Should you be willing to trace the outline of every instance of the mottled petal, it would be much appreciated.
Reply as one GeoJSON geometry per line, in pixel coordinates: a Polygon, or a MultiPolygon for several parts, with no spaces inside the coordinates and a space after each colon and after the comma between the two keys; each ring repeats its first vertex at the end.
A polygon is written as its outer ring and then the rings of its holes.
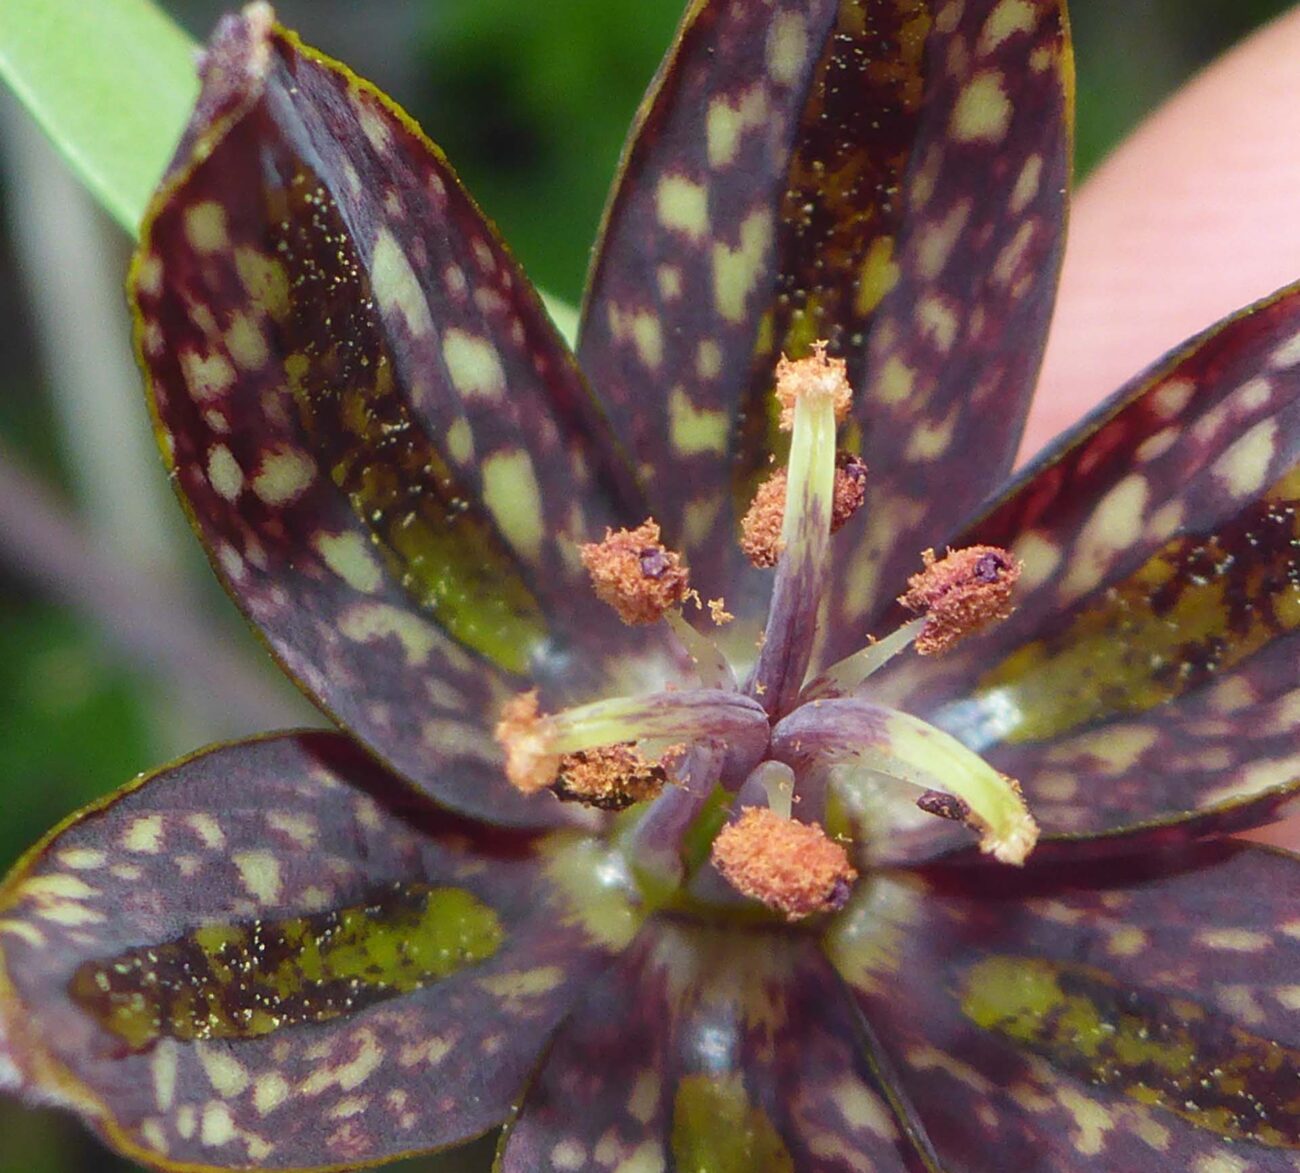
{"type": "Polygon", "coordinates": [[[882,1173],[933,1168],[923,1136],[901,1125],[869,1055],[869,1041],[841,985],[809,937],[777,931],[735,931],[661,920],[650,922],[625,957],[598,980],[555,1039],[502,1145],[500,1173],[563,1169],[572,1173],[675,1169],[719,1173],[882,1173]]]}
{"type": "Polygon", "coordinates": [[[877,577],[901,571],[898,551],[936,543],[1009,468],[1044,337],[1060,253],[1063,194],[1068,172],[1070,68],[1063,12],[1056,0],[765,2],[708,0],[691,7],[629,143],[592,272],[578,352],[640,468],[674,469],[653,482],[657,518],[691,553],[698,585],[726,581],[729,608],[743,617],[762,602],[761,576],[735,557],[736,522],[778,441],[770,404],[772,366],[779,351],[799,355],[818,337],[845,358],[860,399],[847,437],[873,470],[870,507],[838,537],[841,581],[854,589],[831,619],[861,625],[877,603],[877,577]],[[952,470],[948,493],[931,492],[938,460],[952,470]]]}
{"type": "Polygon", "coordinates": [[[469,1138],[501,1122],[530,1071],[546,1037],[587,978],[632,937],[636,920],[602,847],[565,833],[538,838],[490,830],[439,812],[418,799],[337,734],[301,734],[232,745],[192,757],[141,780],[76,816],[29,855],[0,888],[0,1033],[27,1093],[81,1112],[114,1146],[149,1165],[302,1168],[376,1161],[469,1138]]]}
{"type": "Polygon", "coordinates": [[[223,23],[205,59],[203,97],[169,178],[150,210],[133,274],[138,340],[164,454],[196,528],[227,588],[309,695],[400,772],[455,808],[514,821],[545,818],[498,782],[495,753],[480,733],[504,694],[534,677],[544,686],[563,667],[570,700],[630,646],[621,624],[603,608],[586,608],[579,624],[574,600],[588,597],[576,545],[637,512],[597,407],[526,280],[440,155],[403,113],[377,91],[269,23],[268,9],[256,5],[223,23]]]}
{"type": "Polygon", "coordinates": [[[1300,780],[1300,469],[1300,288],[1293,287],[1201,335],[1133,384],[1045,455],[955,544],[986,543],[1011,548],[1025,563],[1013,618],[946,656],[902,666],[868,685],[949,729],[1020,781],[1046,831],[1096,831],[1242,799],[1300,780]]]}
{"type": "Polygon", "coordinates": [[[827,942],[831,957],[853,987],[944,1162],[969,1169],[971,1154],[997,1154],[980,1168],[1162,1173],[1278,1173],[1300,1169],[1300,918],[1300,867],[1294,857],[1256,848],[1219,844],[1172,855],[1147,855],[1091,867],[935,870],[923,876],[882,875],[869,883],[827,942]]]}

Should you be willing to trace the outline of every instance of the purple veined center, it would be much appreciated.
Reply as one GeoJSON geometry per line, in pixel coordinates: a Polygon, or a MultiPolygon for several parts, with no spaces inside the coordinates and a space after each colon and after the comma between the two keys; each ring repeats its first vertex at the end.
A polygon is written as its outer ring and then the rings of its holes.
{"type": "Polygon", "coordinates": [[[941,729],[867,699],[863,685],[870,675],[912,644],[936,651],[1006,614],[1019,564],[1005,551],[978,546],[937,558],[929,550],[903,601],[922,615],[809,680],[821,602],[828,587],[832,532],[861,504],[868,471],[860,459],[836,449],[836,425],[849,399],[843,363],[827,357],[819,345],[810,358],[778,365],[777,394],[792,432],[790,461],[776,494],[759,491],[744,524],[777,541],[771,597],[756,660],[743,682],[714,643],[682,615],[688,598],[700,606],[676,554],[662,547],[654,520],[582,548],[595,593],[630,623],[667,622],[699,681],[644,696],[610,698],[555,714],[538,713],[535,693],[511,703],[498,728],[512,782],[527,792],[551,786],[560,797],[611,810],[642,803],[647,776],[667,783],[651,803],[638,806],[618,835],[634,874],[655,898],[708,906],[734,905],[740,893],[795,919],[843,907],[858,876],[846,850],[864,827],[892,808],[950,835],[955,821],[977,832],[981,848],[1003,862],[1023,863],[1038,833],[1015,785],[941,729]]]}

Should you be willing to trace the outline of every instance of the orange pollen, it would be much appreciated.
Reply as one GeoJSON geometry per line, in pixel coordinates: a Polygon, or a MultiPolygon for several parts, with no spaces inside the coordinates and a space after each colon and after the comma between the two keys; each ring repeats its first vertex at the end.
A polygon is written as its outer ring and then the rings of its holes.
{"type": "Polygon", "coordinates": [[[597,597],[616,611],[625,624],[638,625],[656,622],[670,609],[681,604],[689,590],[689,574],[678,554],[667,550],[660,542],[660,529],[652,518],[633,530],[607,530],[603,542],[583,544],[580,555],[597,597]]]}
{"type": "Polygon", "coordinates": [[[734,620],[734,614],[726,610],[724,598],[709,599],[707,604],[712,622],[717,626],[722,626],[734,620]]]}
{"type": "Polygon", "coordinates": [[[1006,550],[989,546],[974,546],[949,552],[937,560],[932,549],[923,552],[924,569],[909,579],[908,590],[899,597],[899,603],[927,617],[915,644],[918,654],[926,655],[945,652],[961,640],[1010,615],[1014,611],[1009,598],[1022,570],[1022,563],[1006,550]]]}
{"type": "Polygon", "coordinates": [[[786,469],[779,469],[761,483],[741,522],[741,549],[755,567],[771,567],[776,565],[783,547],[781,539],[788,479],[786,469]]]}
{"type": "Polygon", "coordinates": [[[815,913],[833,911],[844,906],[857,873],[842,846],[829,838],[820,826],[788,819],[765,807],[747,807],[737,821],[722,829],[712,846],[712,860],[719,871],[737,891],[783,913],[788,921],[797,921],[815,913]]]}
{"type": "Polygon", "coordinates": [[[505,752],[507,779],[520,791],[527,794],[535,793],[552,785],[562,758],[552,749],[552,739],[545,717],[540,714],[536,689],[514,697],[503,706],[500,718],[494,730],[495,739],[505,752]]]}
{"type": "Polygon", "coordinates": [[[561,800],[578,802],[607,811],[618,811],[656,796],[661,792],[669,777],[663,759],[655,760],[646,757],[630,742],[562,755],[559,766],[559,774],[553,789],[561,800]]]}
{"type": "Polygon", "coordinates": [[[830,531],[835,533],[852,518],[864,503],[867,474],[867,466],[858,456],[845,452],[837,453],[830,531]]]}
{"type": "Polygon", "coordinates": [[[846,416],[852,395],[844,360],[827,358],[825,341],[813,343],[810,355],[802,359],[790,360],[782,356],[777,365],[775,394],[781,406],[780,427],[784,432],[792,430],[795,403],[803,397],[828,398],[833,402],[836,421],[841,422],[846,416]]]}
{"type": "MultiPolygon", "coordinates": [[[[786,469],[779,469],[761,483],[741,523],[741,549],[753,565],[762,568],[775,566],[784,547],[781,537],[788,489],[788,477],[786,469]]],[[[850,520],[865,501],[866,465],[858,456],[848,453],[837,453],[830,531],[835,533],[850,520]]]]}

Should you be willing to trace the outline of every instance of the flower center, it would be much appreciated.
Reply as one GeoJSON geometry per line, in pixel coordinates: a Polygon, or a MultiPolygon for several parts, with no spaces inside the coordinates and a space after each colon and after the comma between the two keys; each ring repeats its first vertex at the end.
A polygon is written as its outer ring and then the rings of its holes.
{"type": "MultiPolygon", "coordinates": [[[[928,549],[900,601],[919,617],[807,680],[829,568],[831,536],[864,504],[868,471],[859,457],[836,450],[836,432],[851,399],[844,365],[817,343],[808,358],[778,363],[775,389],[783,427],[791,431],[789,463],[761,485],[742,523],[742,548],[755,565],[775,568],[772,595],[757,661],[743,687],[717,646],[682,614],[687,603],[703,609],[681,555],[664,547],[653,518],[635,529],[614,531],[580,550],[596,595],[630,625],[666,623],[695,667],[699,685],[643,696],[610,698],[552,714],[541,713],[535,692],[516,697],[504,708],[496,731],[511,782],[526,793],[550,788],[559,798],[613,811],[649,800],[640,817],[622,828],[622,840],[645,890],[713,905],[755,900],[790,920],[840,908],[857,876],[848,845],[827,832],[839,790],[868,778],[873,785],[911,788],[920,812],[970,826],[982,850],[1004,863],[1022,864],[1039,833],[1016,785],[947,733],[905,713],[874,704],[862,694],[868,678],[898,653],[941,654],[967,635],[1007,616],[1019,565],[1009,553],[989,546],[950,551],[941,559],[928,549]]],[[[708,605],[715,624],[731,619],[719,598],[708,605]]]]}

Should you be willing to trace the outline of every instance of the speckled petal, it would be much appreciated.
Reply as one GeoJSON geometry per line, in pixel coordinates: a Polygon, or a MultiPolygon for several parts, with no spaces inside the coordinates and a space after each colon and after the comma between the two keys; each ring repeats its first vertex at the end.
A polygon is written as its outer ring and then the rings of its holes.
{"type": "MultiPolygon", "coordinates": [[[[542,817],[499,782],[494,752],[482,732],[503,696],[535,677],[554,702],[580,700],[611,658],[632,648],[624,628],[607,609],[574,607],[589,594],[576,548],[612,522],[643,517],[593,398],[521,272],[432,144],[385,96],[270,23],[268,9],[254,5],[222,23],[205,59],[203,96],[171,174],[150,209],[132,279],[139,345],[164,456],[217,572],[286,668],[312,697],[394,768],[459,810],[520,822],[542,817]]],[[[652,654],[656,637],[643,635],[636,646],[652,654]]]]}
{"type": "Polygon", "coordinates": [[[891,1173],[903,1170],[936,1170],[923,1137],[901,1126],[874,1068],[868,1039],[846,993],[809,936],[762,930],[722,930],[659,919],[649,922],[626,956],[599,979],[557,1035],[503,1143],[498,1173],[602,1173],[674,1170],[711,1173],[891,1173]]]}
{"type": "Polygon", "coordinates": [[[464,1140],[501,1122],[550,1032],[588,977],[635,933],[635,917],[598,843],[564,832],[538,838],[491,830],[439,812],[418,799],[337,734],[275,736],[208,751],[140,780],[70,820],[22,861],[0,889],[0,1031],[28,1096],[72,1107],[121,1151],[153,1167],[294,1169],[371,1162],[464,1140]]]}
{"type": "Polygon", "coordinates": [[[866,686],[945,726],[1020,781],[1045,831],[1094,831],[1241,800],[1300,781],[1300,464],[1300,287],[1292,287],[1205,333],[1135,382],[1040,460],[956,544],[987,543],[1011,548],[1025,563],[1013,618],[949,654],[896,667],[866,686]]]}
{"type": "Polygon", "coordinates": [[[836,538],[840,582],[853,588],[829,618],[861,628],[903,557],[940,540],[1009,468],[1045,333],[1060,252],[1072,79],[1063,10],[1057,0],[811,0],[704,0],[692,5],[633,131],[592,271],[578,353],[640,468],[676,470],[653,481],[657,518],[691,553],[698,585],[726,583],[729,609],[744,618],[763,601],[764,576],[735,557],[736,524],[772,451],[783,452],[770,404],[773,363],[779,351],[800,355],[818,337],[846,359],[859,400],[845,441],[861,450],[872,473],[870,506],[836,538]],[[951,491],[932,493],[934,470],[942,462],[951,491]]]}
{"type": "Polygon", "coordinates": [[[925,876],[883,875],[869,882],[827,941],[831,957],[853,987],[946,1166],[964,1169],[1176,1173],[1290,1173],[1300,1168],[1300,923],[1300,863],[1283,853],[1222,843],[1168,855],[1146,855],[1090,867],[934,870],[925,876]]]}

